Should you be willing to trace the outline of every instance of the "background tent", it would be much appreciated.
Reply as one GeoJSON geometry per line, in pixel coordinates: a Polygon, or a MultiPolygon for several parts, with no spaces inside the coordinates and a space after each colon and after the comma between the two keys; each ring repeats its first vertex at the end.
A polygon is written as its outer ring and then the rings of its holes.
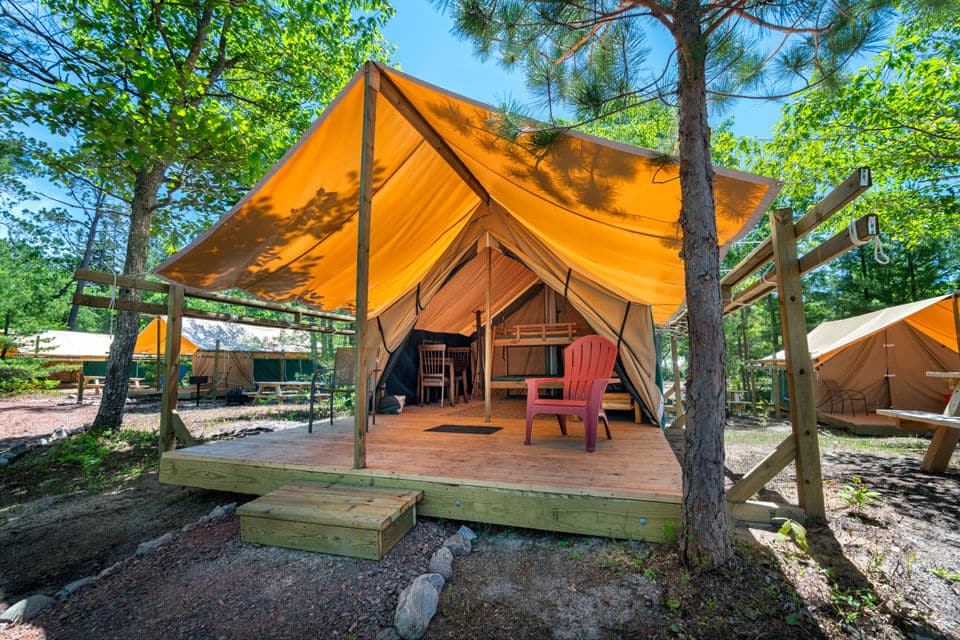
{"type": "MultiPolygon", "coordinates": [[[[382,369],[386,353],[397,349],[454,270],[477,253],[478,242],[503,247],[549,288],[559,291],[595,332],[619,344],[623,370],[647,406],[659,408],[663,401],[657,384],[653,321],[665,322],[684,300],[684,273],[681,259],[679,165],[660,154],[570,131],[560,137],[546,154],[498,137],[489,124],[496,110],[369,62],[283,159],[228,213],[196,241],[155,269],[166,280],[210,290],[241,289],[270,300],[301,301],[324,309],[355,308],[360,155],[365,78],[369,73],[377,84],[368,294],[368,341],[362,345],[368,367],[382,369]]],[[[773,179],[717,168],[714,182],[719,242],[724,249],[750,229],[778,192],[780,184],[773,179]]]]}
{"type": "MultiPolygon", "coordinates": [[[[956,323],[951,296],[941,296],[885,309],[851,318],[823,323],[807,335],[812,360],[818,371],[816,390],[818,404],[828,396],[821,379],[835,380],[841,388],[864,392],[870,412],[880,408],[913,409],[938,413],[943,411],[949,389],[946,381],[926,377],[926,371],[960,371],[956,323]]],[[[777,361],[783,362],[783,351],[776,355],[777,361]]]]}
{"type": "MultiPolygon", "coordinates": [[[[213,377],[216,368],[219,388],[241,386],[252,390],[255,381],[296,379],[297,375],[309,375],[313,372],[310,356],[310,337],[301,332],[183,317],[181,340],[181,355],[190,356],[194,375],[213,377]]],[[[135,354],[154,356],[165,353],[167,325],[165,317],[156,317],[139,333],[135,348],[135,354]]]]}
{"type": "MultiPolygon", "coordinates": [[[[76,370],[51,373],[50,378],[64,382],[78,382],[81,371],[86,375],[103,375],[106,369],[105,364],[113,338],[112,334],[105,334],[55,330],[50,330],[35,335],[19,338],[14,353],[27,356],[43,358],[53,364],[77,364],[76,370]]],[[[136,362],[131,370],[131,376],[136,377],[136,362]]]]}

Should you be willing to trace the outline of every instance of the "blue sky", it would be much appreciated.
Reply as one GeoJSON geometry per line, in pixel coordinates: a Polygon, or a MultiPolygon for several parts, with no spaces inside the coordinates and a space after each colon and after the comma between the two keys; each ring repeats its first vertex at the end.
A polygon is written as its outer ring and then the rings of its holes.
{"type": "MultiPolygon", "coordinates": [[[[396,14],[385,29],[386,39],[397,47],[395,57],[405,72],[441,87],[490,104],[498,105],[511,98],[525,105],[532,103],[520,74],[511,74],[499,67],[494,61],[482,62],[473,55],[471,43],[459,40],[451,34],[452,22],[449,17],[440,14],[428,0],[394,0],[396,14]]],[[[734,117],[734,134],[745,136],[770,137],[771,128],[779,121],[781,104],[754,100],[741,100],[723,116],[734,117]]]]}

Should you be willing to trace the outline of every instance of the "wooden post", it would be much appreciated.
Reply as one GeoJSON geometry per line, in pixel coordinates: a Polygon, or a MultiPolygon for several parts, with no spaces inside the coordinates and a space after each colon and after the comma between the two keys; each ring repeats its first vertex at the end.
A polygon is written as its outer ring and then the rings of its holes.
{"type": "MultiPolygon", "coordinates": [[[[160,391],[161,365],[161,344],[160,321],[159,317],[155,319],[157,324],[156,331],[157,335],[156,342],[156,351],[155,384],[156,389],[160,391]]],[[[169,322],[169,315],[168,320],[169,322]]]]}
{"type": "Polygon", "coordinates": [[[485,302],[486,314],[486,321],[484,331],[484,405],[483,415],[485,424],[491,422],[492,388],[491,390],[493,357],[492,318],[491,310],[492,306],[492,259],[493,251],[488,242],[486,260],[486,298],[485,302]]]}
{"type": "Polygon", "coordinates": [[[781,417],[782,409],[780,390],[779,366],[774,362],[772,369],[772,383],[773,387],[772,389],[774,412],[774,416],[777,420],[781,417]]]}
{"type": "Polygon", "coordinates": [[[184,288],[176,285],[171,285],[168,293],[166,345],[164,381],[162,387],[160,424],[159,431],[159,444],[161,452],[169,451],[175,448],[176,440],[174,429],[174,413],[177,408],[179,380],[179,362],[181,337],[182,315],[184,303],[184,288]]]}
{"type": "Polygon", "coordinates": [[[373,63],[367,62],[364,67],[364,89],[361,149],[357,243],[356,311],[355,340],[355,388],[354,469],[366,468],[366,458],[367,392],[368,378],[364,354],[367,330],[369,274],[370,234],[373,192],[374,148],[377,94],[379,87],[379,71],[373,63]]]}
{"type": "Polygon", "coordinates": [[[675,335],[670,336],[673,375],[674,381],[674,394],[676,417],[678,420],[684,413],[682,396],[683,382],[680,377],[678,354],[677,339],[675,335]]]}
{"type": "Polygon", "coordinates": [[[954,291],[952,295],[952,301],[954,320],[958,352],[960,354],[960,308],[958,308],[958,298],[960,298],[960,291],[954,291]]]}
{"type": "Polygon", "coordinates": [[[78,381],[77,404],[82,404],[83,400],[84,388],[84,377],[82,363],[81,366],[80,375],[78,381]]]}
{"type": "Polygon", "coordinates": [[[220,360],[221,341],[218,337],[215,342],[215,347],[213,369],[213,376],[209,396],[216,400],[218,383],[219,378],[220,360]]]}
{"type": "Polygon", "coordinates": [[[774,254],[778,277],[779,294],[789,392],[792,429],[796,446],[796,469],[799,504],[810,518],[825,518],[825,511],[815,403],[812,363],[809,352],[796,238],[791,209],[778,209],[770,213],[774,254]]]}

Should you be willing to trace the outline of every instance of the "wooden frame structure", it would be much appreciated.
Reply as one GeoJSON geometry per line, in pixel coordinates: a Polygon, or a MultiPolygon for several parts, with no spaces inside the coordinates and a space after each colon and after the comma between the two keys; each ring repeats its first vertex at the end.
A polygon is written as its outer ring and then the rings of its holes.
{"type": "Polygon", "coordinates": [[[182,286],[148,280],[139,277],[110,274],[78,268],[74,275],[77,280],[163,294],[167,296],[166,304],[121,300],[110,297],[74,294],[74,303],[86,306],[131,311],[152,315],[166,315],[168,319],[166,340],[164,380],[161,391],[161,409],[159,439],[161,452],[173,450],[178,440],[186,447],[198,444],[177,412],[179,368],[182,321],[184,317],[233,322],[247,325],[349,335],[355,334],[354,329],[339,329],[307,322],[303,318],[314,318],[350,323],[355,321],[353,316],[309,309],[254,299],[250,299],[186,288],[182,286]],[[208,300],[248,308],[262,309],[293,315],[293,321],[288,322],[190,309],[185,306],[186,299],[208,300]]]}
{"type": "MultiPolygon", "coordinates": [[[[778,292],[785,350],[792,431],[773,451],[726,491],[727,500],[734,512],[791,462],[795,462],[799,506],[808,518],[824,518],[825,510],[811,359],[808,346],[802,291],[801,276],[838,257],[877,236],[879,232],[877,216],[871,214],[851,221],[847,228],[800,257],[797,250],[798,241],[812,231],[869,188],[872,182],[869,168],[859,168],[795,222],[790,208],[770,211],[771,234],[720,280],[726,315],[760,300],[774,291],[778,292]],[[735,290],[772,263],[773,278],[768,278],[766,273],[739,291],[735,290]]],[[[675,337],[685,332],[684,316],[681,312],[670,324],[674,377],[673,393],[677,403],[679,424],[683,419],[675,337]]]]}

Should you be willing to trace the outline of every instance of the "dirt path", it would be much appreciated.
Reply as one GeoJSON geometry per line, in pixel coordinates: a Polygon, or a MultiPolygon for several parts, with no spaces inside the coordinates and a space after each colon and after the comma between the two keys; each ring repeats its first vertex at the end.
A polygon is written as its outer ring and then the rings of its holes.
{"type": "MultiPolygon", "coordinates": [[[[618,637],[833,638],[960,638],[960,480],[955,461],[945,476],[929,476],[918,472],[925,441],[855,440],[827,433],[822,438],[829,525],[808,530],[809,552],[789,542],[777,542],[772,531],[738,529],[738,558],[726,571],[704,577],[679,565],[674,546],[614,541],[483,526],[473,554],[456,562],[455,575],[444,590],[427,638],[614,638],[618,637]],[[858,515],[837,497],[840,489],[856,477],[880,496],[858,515]]],[[[424,520],[380,563],[240,543],[235,515],[184,532],[179,530],[235,496],[160,486],[151,470],[126,489],[46,497],[0,510],[0,600],[8,603],[28,593],[54,593],[66,583],[122,561],[117,570],[49,608],[31,624],[0,629],[3,638],[237,638],[291,637],[372,638],[389,624],[398,591],[425,568],[429,556],[458,523],[424,520]],[[151,555],[131,557],[138,544],[171,531],[174,537],[151,555]]],[[[731,481],[762,458],[790,428],[782,424],[744,424],[730,432],[727,462],[731,481]]],[[[0,440],[77,425],[83,410],[21,399],[15,411],[0,401],[0,415],[18,415],[32,424],[0,429],[0,440]]],[[[249,415],[202,406],[190,422],[208,434],[261,425],[285,426],[273,409],[249,415]]],[[[791,469],[771,483],[761,499],[795,501],[791,469]]],[[[126,414],[124,425],[147,429],[156,421],[156,409],[143,404],[126,414]]]]}

